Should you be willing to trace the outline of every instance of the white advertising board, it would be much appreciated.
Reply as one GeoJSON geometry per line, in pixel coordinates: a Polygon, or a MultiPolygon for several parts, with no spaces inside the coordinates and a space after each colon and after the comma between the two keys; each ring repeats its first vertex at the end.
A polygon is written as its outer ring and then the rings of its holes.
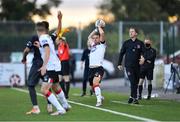
{"type": "Polygon", "coordinates": [[[8,63],[0,63],[0,86],[24,86],[25,84],[25,69],[24,64],[8,63]]]}

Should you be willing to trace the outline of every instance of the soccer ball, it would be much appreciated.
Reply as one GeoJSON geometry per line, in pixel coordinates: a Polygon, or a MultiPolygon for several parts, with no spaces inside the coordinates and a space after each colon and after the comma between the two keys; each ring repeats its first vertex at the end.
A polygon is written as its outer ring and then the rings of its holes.
{"type": "Polygon", "coordinates": [[[96,27],[105,27],[105,23],[104,20],[100,19],[98,19],[97,21],[96,19],[95,26],[96,27]]]}

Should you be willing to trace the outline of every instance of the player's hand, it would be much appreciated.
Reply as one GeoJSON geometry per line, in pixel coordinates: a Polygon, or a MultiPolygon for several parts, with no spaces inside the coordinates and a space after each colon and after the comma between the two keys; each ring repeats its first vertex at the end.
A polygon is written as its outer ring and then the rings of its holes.
{"type": "Polygon", "coordinates": [[[44,76],[46,73],[46,67],[44,65],[38,70],[40,71],[42,76],[44,76]]]}
{"type": "Polygon", "coordinates": [[[24,64],[26,64],[26,58],[24,58],[20,61],[24,64]]]}
{"type": "Polygon", "coordinates": [[[145,59],[142,55],[140,59],[139,58],[139,63],[140,65],[144,64],[145,59]]]}
{"type": "Polygon", "coordinates": [[[36,40],[33,44],[35,47],[40,48],[40,43],[37,41],[36,40]]]}
{"type": "Polygon", "coordinates": [[[62,15],[61,11],[58,11],[58,15],[57,16],[58,20],[61,20],[63,15],[62,15]]]}
{"type": "Polygon", "coordinates": [[[118,69],[121,70],[123,70],[123,66],[122,65],[118,65],[118,69]]]}

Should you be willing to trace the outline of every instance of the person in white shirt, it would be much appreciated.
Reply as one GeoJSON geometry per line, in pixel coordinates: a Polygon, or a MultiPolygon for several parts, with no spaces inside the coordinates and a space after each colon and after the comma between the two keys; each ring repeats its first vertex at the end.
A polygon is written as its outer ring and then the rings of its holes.
{"type": "Polygon", "coordinates": [[[49,23],[45,21],[44,21],[36,23],[36,27],[37,33],[39,37],[39,43],[40,43],[39,47],[43,61],[43,64],[41,68],[39,69],[43,78],[43,82],[41,87],[41,91],[46,98],[52,103],[57,110],[57,111],[51,114],[52,115],[61,115],[66,113],[66,110],[70,109],[71,107],[67,102],[67,101],[62,90],[59,85],[59,80],[57,72],[61,70],[60,60],[58,58],[56,54],[54,44],[51,36],[49,35],[48,34],[49,27],[49,23]],[[52,88],[58,98],[58,100],[52,92],[48,89],[52,88]],[[59,99],[60,103],[58,101],[59,99]],[[62,103],[62,107],[61,105],[62,103]]]}
{"type": "Polygon", "coordinates": [[[96,105],[97,107],[101,106],[104,98],[103,97],[101,94],[100,83],[102,79],[104,72],[104,70],[102,66],[104,58],[106,47],[104,32],[102,28],[100,26],[96,28],[98,29],[93,30],[89,36],[88,39],[88,43],[90,47],[89,64],[89,81],[92,82],[93,82],[93,88],[97,99],[97,103],[96,105]]]}

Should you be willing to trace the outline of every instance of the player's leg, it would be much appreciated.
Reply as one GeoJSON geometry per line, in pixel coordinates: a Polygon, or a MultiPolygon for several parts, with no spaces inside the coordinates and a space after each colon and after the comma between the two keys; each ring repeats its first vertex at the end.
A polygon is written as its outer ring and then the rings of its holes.
{"type": "Polygon", "coordinates": [[[95,68],[94,71],[93,86],[95,94],[97,99],[97,103],[96,106],[98,107],[102,105],[102,102],[104,98],[103,97],[101,93],[100,84],[102,78],[104,73],[104,71],[102,67],[98,67],[100,68],[95,68]]]}
{"type": "Polygon", "coordinates": [[[52,88],[54,92],[55,92],[58,99],[65,110],[67,111],[71,109],[71,107],[68,103],[66,97],[65,99],[65,95],[63,91],[60,87],[59,83],[57,81],[55,84],[54,82],[52,88]]]}
{"type": "Polygon", "coordinates": [[[136,83],[135,79],[136,81],[135,74],[133,68],[126,68],[126,72],[129,80],[130,82],[130,89],[131,87],[130,96],[128,102],[129,104],[134,103],[132,102],[136,99],[136,95],[135,94],[137,93],[135,93],[137,89],[136,88],[136,83]]]}
{"type": "Polygon", "coordinates": [[[138,94],[138,99],[141,100],[142,98],[142,97],[143,84],[145,77],[145,70],[141,69],[140,74],[140,78],[138,86],[139,96],[138,94]]]}
{"type": "Polygon", "coordinates": [[[52,87],[53,79],[52,80],[51,75],[52,73],[48,71],[47,73],[48,74],[44,76],[44,81],[42,82],[41,91],[44,96],[46,96],[46,97],[52,104],[57,110],[57,112],[50,114],[52,115],[56,115],[65,114],[66,112],[63,107],[62,107],[53,93],[49,91],[51,90],[48,90],[52,87]]]}
{"type": "Polygon", "coordinates": [[[92,71],[93,70],[89,69],[88,76],[89,84],[91,88],[90,91],[90,96],[92,96],[94,92],[93,86],[93,82],[94,74],[93,76],[92,71]]]}
{"type": "Polygon", "coordinates": [[[58,72],[59,83],[64,93],[66,92],[65,87],[65,83],[63,79],[62,72],[63,71],[58,71],[57,74],[58,72]]]}
{"type": "Polygon", "coordinates": [[[67,111],[71,109],[71,107],[68,103],[65,97],[65,95],[62,89],[59,84],[59,77],[58,76],[59,72],[57,71],[55,75],[54,73],[53,79],[54,77],[54,82],[52,88],[56,94],[56,95],[58,98],[64,109],[67,111]]]}
{"type": "Polygon", "coordinates": [[[35,87],[36,84],[38,83],[40,75],[38,71],[38,67],[36,65],[32,65],[32,66],[29,73],[27,84],[28,88],[31,101],[31,102],[33,106],[32,110],[31,110],[25,114],[39,114],[40,112],[39,106],[38,105],[36,92],[35,87]]]}
{"type": "MultiPolygon", "coordinates": [[[[48,113],[52,113],[53,111],[53,107],[50,101],[47,99],[47,111],[48,113]]],[[[40,77],[43,82],[44,78],[43,75],[42,77],[41,75],[40,77]]],[[[48,90],[51,92],[51,89],[48,90]]],[[[39,73],[40,75],[40,72],[39,73]]]]}
{"type": "Polygon", "coordinates": [[[147,100],[151,99],[152,86],[153,74],[153,69],[149,69],[147,74],[148,86],[148,93],[147,100]]]}
{"type": "Polygon", "coordinates": [[[140,78],[138,86],[139,95],[138,96],[138,100],[141,100],[142,99],[142,95],[143,85],[144,79],[140,78]]]}
{"type": "Polygon", "coordinates": [[[69,61],[62,61],[61,64],[61,69],[63,78],[65,85],[64,83],[65,89],[65,91],[64,92],[67,99],[68,99],[69,95],[70,85],[70,77],[69,76],[70,72],[69,68],[70,69],[69,65],[69,61]]]}
{"type": "Polygon", "coordinates": [[[139,104],[137,95],[138,87],[139,80],[140,76],[140,67],[137,67],[133,69],[134,71],[135,78],[134,81],[135,82],[134,85],[134,98],[135,98],[133,102],[133,104],[139,104]]]}
{"type": "Polygon", "coordinates": [[[70,85],[70,79],[69,75],[64,75],[63,78],[65,82],[66,95],[65,93],[66,99],[70,98],[69,97],[70,85]]]}
{"type": "Polygon", "coordinates": [[[81,94],[82,97],[86,95],[87,84],[88,78],[88,72],[86,68],[84,71],[83,79],[82,90],[82,96],[81,94]]]}

